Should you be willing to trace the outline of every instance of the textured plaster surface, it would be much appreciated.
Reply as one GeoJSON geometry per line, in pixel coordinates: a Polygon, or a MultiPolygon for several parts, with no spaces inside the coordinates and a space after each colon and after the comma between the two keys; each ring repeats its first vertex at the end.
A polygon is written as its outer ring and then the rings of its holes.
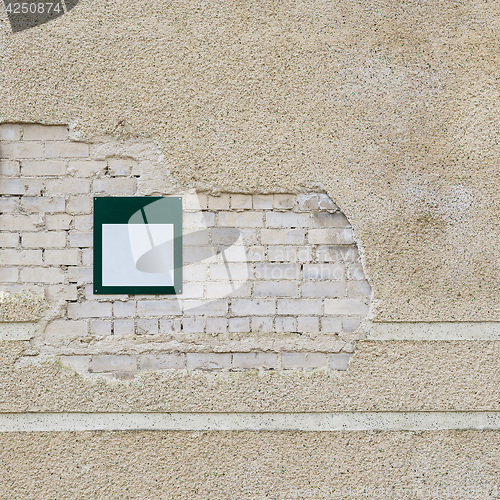
{"type": "Polygon", "coordinates": [[[327,2],[308,0],[249,3],[223,0],[212,2],[134,2],[82,0],[71,12],[50,23],[12,36],[4,14],[0,28],[0,121],[26,121],[75,124],[86,138],[104,135],[149,137],[163,150],[162,169],[143,170],[160,192],[174,179],[179,184],[216,190],[278,192],[315,184],[323,186],[351,221],[364,253],[365,269],[374,290],[375,319],[387,320],[500,320],[499,256],[498,135],[498,3],[483,1],[359,1],[327,2]]]}
{"type": "Polygon", "coordinates": [[[262,432],[105,432],[0,434],[0,496],[14,498],[126,498],[155,499],[160,498],[205,499],[264,498],[288,499],[293,498],[410,498],[437,499],[445,498],[476,499],[498,498],[499,434],[489,431],[431,431],[427,432],[354,432],[332,433],[262,432]]]}
{"type": "Polygon", "coordinates": [[[94,411],[249,412],[384,411],[499,411],[500,391],[499,343],[494,341],[420,342],[356,342],[357,353],[351,359],[349,370],[344,372],[252,372],[205,373],[181,371],[154,372],[141,375],[130,381],[82,378],[72,370],[53,363],[28,365],[16,363],[20,356],[37,352],[26,342],[1,342],[1,347],[0,412],[48,411],[94,411]]]}
{"type": "Polygon", "coordinates": [[[47,301],[42,297],[37,296],[30,293],[16,293],[0,292],[0,322],[30,322],[39,320],[48,307],[47,301]]]}

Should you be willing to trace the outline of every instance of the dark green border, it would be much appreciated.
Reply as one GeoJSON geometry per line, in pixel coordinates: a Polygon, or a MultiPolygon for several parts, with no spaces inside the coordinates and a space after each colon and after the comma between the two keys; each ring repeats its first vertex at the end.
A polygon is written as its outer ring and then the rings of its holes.
{"type": "Polygon", "coordinates": [[[93,286],[94,294],[124,294],[128,295],[141,294],[182,294],[182,198],[178,197],[94,197],[94,230],[93,235],[94,249],[93,286]],[[151,223],[165,223],[174,224],[174,286],[150,286],[102,286],[102,224],[127,224],[131,216],[142,208],[157,200],[165,200],[167,211],[157,220],[150,220],[151,223]]]}

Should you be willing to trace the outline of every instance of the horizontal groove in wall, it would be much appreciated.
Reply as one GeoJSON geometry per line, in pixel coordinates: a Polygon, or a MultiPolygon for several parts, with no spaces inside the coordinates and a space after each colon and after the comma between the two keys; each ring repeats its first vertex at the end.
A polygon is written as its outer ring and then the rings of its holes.
{"type": "Polygon", "coordinates": [[[442,430],[500,430],[500,412],[335,412],[333,413],[6,413],[0,414],[0,432],[115,431],[316,431],[419,431],[442,430]]]}

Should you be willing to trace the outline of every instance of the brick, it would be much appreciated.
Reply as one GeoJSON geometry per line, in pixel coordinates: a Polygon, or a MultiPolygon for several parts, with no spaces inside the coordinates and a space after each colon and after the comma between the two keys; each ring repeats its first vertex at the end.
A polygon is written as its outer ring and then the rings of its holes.
{"type": "Polygon", "coordinates": [[[85,196],[80,197],[78,196],[70,196],[67,203],[67,212],[72,214],[85,213],[91,213],[92,209],[92,198],[85,196]]]}
{"type": "Polygon", "coordinates": [[[137,359],[135,355],[93,355],[91,362],[92,372],[107,372],[117,370],[137,370],[137,359]]]}
{"type": "Polygon", "coordinates": [[[282,210],[286,210],[293,209],[297,202],[297,198],[295,195],[285,194],[275,194],[273,198],[273,204],[275,209],[282,210]]]}
{"type": "Polygon", "coordinates": [[[20,174],[20,166],[18,161],[8,160],[0,160],[0,175],[3,176],[19,176],[20,174]]]}
{"type": "Polygon", "coordinates": [[[65,199],[61,197],[28,197],[26,196],[21,199],[21,205],[24,210],[30,212],[43,212],[48,213],[65,212],[65,199]]]}
{"type": "Polygon", "coordinates": [[[252,295],[251,290],[251,283],[247,281],[232,281],[228,282],[208,282],[205,286],[205,297],[209,299],[219,299],[225,297],[249,297],[252,295]]]}
{"type": "Polygon", "coordinates": [[[309,353],[283,352],[281,356],[282,358],[282,365],[283,369],[302,369],[307,370],[311,369],[326,368],[328,364],[328,355],[324,353],[319,353],[313,352],[309,353]]]}
{"type": "Polygon", "coordinates": [[[336,228],[323,228],[321,229],[313,229],[309,230],[308,237],[309,243],[314,244],[325,244],[342,245],[346,245],[354,243],[354,238],[352,229],[348,228],[344,229],[336,228]]]}
{"type": "Polygon", "coordinates": [[[289,280],[285,280],[283,281],[263,281],[255,283],[254,290],[254,295],[257,297],[298,297],[298,282],[294,282],[289,280]]]}
{"type": "Polygon", "coordinates": [[[44,250],[44,261],[46,264],[58,266],[59,265],[78,265],[80,260],[80,254],[79,250],[75,249],[65,249],[61,250],[44,250]]]}
{"type": "Polygon", "coordinates": [[[132,319],[120,319],[114,321],[113,332],[114,336],[127,335],[135,335],[135,321],[132,319]]]}
{"type": "Polygon", "coordinates": [[[79,373],[84,373],[89,371],[90,361],[90,356],[74,355],[63,355],[58,358],[62,364],[71,368],[75,371],[79,373]]]}
{"type": "Polygon", "coordinates": [[[145,300],[137,302],[137,314],[140,316],[162,316],[180,314],[181,310],[178,302],[174,299],[175,300],[145,300]]]}
{"type": "Polygon", "coordinates": [[[93,186],[93,190],[95,194],[118,195],[131,195],[136,193],[137,189],[137,180],[134,178],[117,178],[113,179],[98,179],[94,180],[93,186]]]}
{"type": "Polygon", "coordinates": [[[245,194],[231,194],[230,197],[230,205],[231,209],[235,210],[252,209],[252,196],[245,194]]]}
{"type": "Polygon", "coordinates": [[[160,319],[160,333],[162,334],[179,333],[181,330],[181,320],[179,319],[160,319]]]}
{"type": "Polygon", "coordinates": [[[21,163],[21,169],[22,175],[27,176],[61,176],[66,174],[66,169],[65,162],[61,161],[56,161],[38,160],[34,161],[24,160],[21,163]]]}
{"type": "Polygon", "coordinates": [[[132,169],[133,161],[129,159],[114,158],[110,158],[107,162],[108,166],[108,174],[112,176],[126,176],[130,175],[132,169]]]}
{"type": "Polygon", "coordinates": [[[201,231],[196,231],[183,234],[183,245],[188,246],[197,246],[201,245],[205,246],[209,245],[209,238],[210,234],[208,230],[199,230],[201,231]]]}
{"type": "Polygon", "coordinates": [[[222,227],[211,228],[210,234],[211,232],[212,243],[215,245],[219,245],[230,246],[236,243],[236,242],[240,237],[241,231],[237,228],[222,227]]]}
{"type": "Polygon", "coordinates": [[[183,267],[183,278],[185,282],[192,281],[198,281],[202,282],[207,280],[208,276],[208,266],[204,264],[191,264],[183,267]]]}
{"type": "Polygon", "coordinates": [[[45,225],[47,230],[51,231],[58,230],[65,230],[69,229],[72,222],[72,216],[64,214],[57,214],[53,215],[46,215],[46,223],[45,225]]]}
{"type": "Polygon", "coordinates": [[[80,160],[73,160],[68,162],[68,174],[74,175],[76,177],[93,177],[102,175],[105,173],[107,166],[107,161],[80,160]]]}
{"type": "Polygon", "coordinates": [[[90,183],[88,179],[70,178],[65,178],[63,179],[50,179],[46,181],[46,190],[50,195],[57,194],[88,194],[90,191],[90,183]]]}
{"type": "Polygon", "coordinates": [[[279,246],[269,246],[267,251],[268,257],[268,261],[273,262],[307,262],[311,261],[313,257],[312,252],[312,247],[308,246],[287,246],[281,245],[279,246]]]}
{"type": "Polygon", "coordinates": [[[93,281],[93,269],[90,267],[69,267],[67,271],[68,282],[83,283],[89,283],[93,281]]]}
{"type": "Polygon", "coordinates": [[[23,215],[0,215],[0,231],[32,231],[37,229],[34,223],[35,219],[29,216],[23,215]]]}
{"type": "Polygon", "coordinates": [[[19,141],[21,138],[21,132],[20,125],[14,124],[7,123],[3,124],[0,124],[0,141],[19,141]]]}
{"type": "Polygon", "coordinates": [[[271,195],[255,195],[253,198],[253,205],[254,209],[259,210],[272,210],[273,206],[273,195],[269,194],[271,195]]]}
{"type": "Polygon", "coordinates": [[[276,312],[276,301],[271,299],[233,299],[231,305],[231,310],[234,315],[239,316],[266,315],[274,315],[276,312]]]}
{"type": "Polygon", "coordinates": [[[228,326],[228,322],[226,318],[212,317],[208,317],[206,320],[205,332],[210,333],[226,333],[228,326]]]}
{"type": "Polygon", "coordinates": [[[183,214],[183,225],[184,229],[194,229],[203,230],[208,227],[214,226],[215,222],[215,213],[211,212],[198,212],[190,213],[188,212],[183,214]]]}
{"type": "Polygon", "coordinates": [[[367,300],[355,299],[325,299],[325,314],[333,315],[352,316],[365,316],[368,312],[368,305],[367,300]]]}
{"type": "Polygon", "coordinates": [[[303,245],[305,241],[305,234],[306,234],[304,229],[262,229],[261,234],[261,240],[262,244],[271,245],[303,245]]]}
{"type": "Polygon", "coordinates": [[[78,293],[76,285],[58,285],[50,285],[45,288],[45,296],[48,301],[64,300],[69,301],[77,301],[77,293],[78,293]]]}
{"type": "MultiPolygon", "coordinates": [[[[13,248],[18,246],[19,242],[19,238],[20,238],[18,234],[10,233],[0,233],[0,248],[13,248]]],[[[1,252],[0,254],[0,260],[1,258],[1,252]]]]}
{"type": "Polygon", "coordinates": [[[346,296],[346,281],[338,281],[334,282],[328,281],[324,281],[320,282],[315,282],[303,283],[301,286],[301,297],[329,297],[342,298],[346,296]]]}
{"type": "Polygon", "coordinates": [[[190,283],[184,282],[182,289],[180,293],[183,299],[202,299],[204,295],[204,286],[202,282],[198,283],[190,283]]]}
{"type": "Polygon", "coordinates": [[[6,283],[13,282],[17,282],[19,278],[19,270],[16,268],[0,267],[0,281],[6,283]]]}
{"type": "Polygon", "coordinates": [[[331,199],[327,194],[321,194],[319,195],[320,203],[319,201],[319,206],[320,210],[326,210],[335,211],[339,210],[339,208],[331,199]]]}
{"type": "Polygon", "coordinates": [[[278,364],[278,356],[276,353],[260,352],[247,352],[243,353],[233,353],[233,368],[238,369],[276,369],[278,364]]]}
{"type": "Polygon", "coordinates": [[[187,353],[186,357],[187,367],[188,370],[194,370],[198,369],[205,370],[210,370],[227,369],[231,368],[231,354],[227,353],[187,353]]]}
{"type": "Polygon", "coordinates": [[[304,264],[303,269],[303,276],[304,280],[319,280],[340,281],[345,280],[346,276],[346,272],[344,264],[326,264],[304,264]]]}
{"type": "Polygon", "coordinates": [[[43,283],[60,283],[64,282],[65,277],[63,272],[59,269],[55,268],[40,268],[26,268],[21,270],[21,274],[20,278],[22,282],[43,283]]]}
{"type": "Polygon", "coordinates": [[[320,300],[308,299],[278,299],[277,306],[278,314],[283,315],[313,315],[322,313],[322,304],[320,300]]]}
{"type": "Polygon", "coordinates": [[[41,196],[42,192],[44,188],[44,184],[45,180],[38,178],[24,178],[25,188],[25,196],[41,196]]]}
{"type": "Polygon", "coordinates": [[[68,126],[64,125],[50,125],[28,124],[23,124],[23,140],[32,140],[55,141],[62,141],[68,138],[69,133],[68,126]]]}
{"type": "Polygon", "coordinates": [[[342,321],[342,331],[345,333],[352,333],[356,331],[360,326],[361,325],[361,321],[357,318],[343,318],[342,321]]]}
{"type": "Polygon", "coordinates": [[[20,198],[18,197],[8,196],[10,197],[0,197],[0,212],[3,213],[9,213],[15,211],[17,211],[19,204],[19,202],[20,198]]]}
{"type": "Polygon", "coordinates": [[[268,212],[266,215],[266,227],[289,228],[299,228],[308,227],[310,224],[310,218],[309,214],[302,214],[290,212],[268,212]]]}
{"type": "Polygon", "coordinates": [[[219,212],[219,224],[222,226],[229,226],[238,228],[251,227],[262,227],[263,223],[263,214],[259,212],[219,212]]]}
{"type": "Polygon", "coordinates": [[[297,331],[301,333],[315,333],[320,332],[319,321],[319,317],[307,316],[302,316],[297,318],[297,331]]]}
{"type": "Polygon", "coordinates": [[[296,264],[268,263],[257,263],[255,266],[255,276],[257,279],[272,280],[292,280],[300,278],[300,266],[296,264]]]}
{"type": "Polygon", "coordinates": [[[260,316],[256,316],[251,318],[252,333],[270,333],[274,331],[273,324],[273,317],[260,316]]]}
{"type": "Polygon", "coordinates": [[[331,213],[329,212],[322,212],[313,214],[312,219],[312,227],[319,228],[347,228],[351,227],[345,215],[340,212],[331,213]]]}
{"type": "Polygon", "coordinates": [[[88,232],[81,233],[69,232],[69,247],[76,247],[80,248],[91,247],[93,246],[93,232],[88,232]]]}
{"type": "Polygon", "coordinates": [[[42,232],[24,233],[22,236],[22,246],[26,248],[62,248],[66,246],[66,232],[62,231],[51,231],[47,232],[42,232]]]}
{"type": "Polygon", "coordinates": [[[84,337],[88,335],[88,326],[86,321],[70,321],[63,319],[56,319],[48,324],[45,330],[45,334],[50,337],[60,337],[64,338],[71,337],[75,338],[80,337],[84,337]]]}
{"type": "Polygon", "coordinates": [[[174,369],[185,369],[185,354],[163,353],[161,354],[144,354],[139,357],[139,365],[141,370],[151,370],[174,369]]]}
{"type": "Polygon", "coordinates": [[[320,208],[320,197],[318,193],[302,193],[297,196],[297,211],[318,211],[320,208]]]}
{"type": "Polygon", "coordinates": [[[76,231],[91,231],[93,228],[93,216],[91,215],[79,215],[74,217],[74,227],[76,231]]]}
{"type": "Polygon", "coordinates": [[[246,256],[245,259],[248,262],[262,262],[266,260],[266,247],[262,246],[253,246],[253,247],[245,249],[246,256]]]}
{"type": "Polygon", "coordinates": [[[361,262],[354,262],[349,265],[348,270],[348,278],[351,280],[364,280],[366,279],[361,262]]]}
{"type": "Polygon", "coordinates": [[[297,318],[292,316],[277,316],[275,322],[275,328],[276,332],[283,333],[292,333],[297,332],[297,318]]]}
{"type": "Polygon", "coordinates": [[[17,250],[3,249],[0,253],[0,265],[20,265],[24,266],[35,265],[40,265],[43,263],[42,254],[42,250],[17,250]]]}
{"type": "Polygon", "coordinates": [[[85,266],[89,266],[93,265],[93,249],[91,248],[83,248],[81,249],[82,259],[82,264],[85,266]]]}
{"type": "Polygon", "coordinates": [[[227,299],[225,300],[184,300],[184,311],[189,310],[190,315],[200,315],[221,316],[227,314],[228,310],[228,303],[227,299]]]}
{"type": "Polygon", "coordinates": [[[134,301],[120,302],[122,301],[117,301],[113,303],[113,315],[116,317],[121,317],[130,318],[135,317],[136,313],[136,302],[134,301]]]}
{"type": "Polygon", "coordinates": [[[146,334],[153,335],[158,334],[158,328],[159,324],[158,319],[142,318],[136,319],[136,334],[146,334]]]}
{"type": "Polygon", "coordinates": [[[209,196],[207,194],[194,192],[188,192],[190,193],[183,194],[182,198],[183,210],[188,211],[193,211],[206,210],[208,207],[208,200],[209,196]]]}
{"type": "Polygon", "coordinates": [[[86,143],[70,142],[50,142],[45,145],[45,158],[84,158],[89,156],[89,147],[86,143]]]}
{"type": "Polygon", "coordinates": [[[68,304],[68,319],[89,318],[93,318],[108,317],[112,316],[112,303],[96,302],[85,302],[81,303],[74,303],[68,304]]]}
{"type": "Polygon", "coordinates": [[[246,263],[231,263],[225,264],[213,263],[215,264],[210,264],[209,268],[210,280],[228,280],[230,276],[232,280],[242,281],[246,280],[253,275],[253,271],[250,266],[246,263]]]}
{"type": "Polygon", "coordinates": [[[316,251],[317,261],[334,262],[353,262],[359,259],[359,253],[355,245],[350,246],[317,246],[316,251]]]}
{"type": "Polygon", "coordinates": [[[0,194],[5,195],[25,195],[25,185],[23,181],[19,179],[0,179],[0,194]]]}
{"type": "Polygon", "coordinates": [[[232,333],[246,333],[250,332],[250,318],[241,317],[237,318],[229,318],[228,325],[228,331],[232,333]]]}
{"type": "Polygon", "coordinates": [[[0,158],[13,159],[43,158],[44,154],[44,144],[37,142],[5,142],[0,144],[0,158]]]}
{"type": "Polygon", "coordinates": [[[227,194],[223,194],[220,196],[209,196],[208,201],[208,208],[211,210],[229,210],[230,206],[230,196],[227,194]]]}
{"type": "Polygon", "coordinates": [[[111,320],[105,320],[97,319],[90,321],[90,326],[89,330],[91,334],[96,335],[100,335],[104,336],[112,334],[112,324],[111,320]]]}
{"type": "Polygon", "coordinates": [[[352,355],[347,353],[338,353],[334,354],[329,354],[329,367],[334,370],[344,371],[348,370],[350,359],[352,355]]]}
{"type": "Polygon", "coordinates": [[[364,280],[354,281],[348,282],[347,287],[347,293],[348,297],[353,298],[370,297],[372,289],[368,281],[364,280]]]}
{"type": "Polygon", "coordinates": [[[190,317],[183,317],[182,322],[182,329],[184,333],[204,333],[204,318],[202,317],[188,318],[190,317]]]}

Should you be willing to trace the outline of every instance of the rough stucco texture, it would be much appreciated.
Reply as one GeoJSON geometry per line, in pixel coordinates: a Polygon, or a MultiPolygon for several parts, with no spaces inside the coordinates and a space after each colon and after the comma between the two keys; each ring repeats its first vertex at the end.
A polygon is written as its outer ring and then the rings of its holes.
{"type": "Polygon", "coordinates": [[[0,434],[0,493],[3,497],[26,498],[134,498],[146,499],[169,498],[228,498],[343,498],[409,498],[430,499],[447,498],[476,499],[499,498],[498,461],[499,434],[487,431],[443,431],[439,432],[348,433],[234,432],[153,432],[0,434]]]}
{"type": "MultiPolygon", "coordinates": [[[[224,0],[209,2],[139,2],[82,0],[71,12],[45,25],[12,35],[4,15],[0,32],[0,121],[29,121],[51,123],[76,123],[85,138],[104,135],[152,137],[164,152],[163,165],[180,184],[232,191],[289,191],[307,184],[321,184],[349,218],[364,251],[366,272],[374,289],[375,318],[402,320],[500,320],[499,275],[498,117],[498,3],[485,1],[355,1],[329,2],[306,0],[248,3],[224,0]]],[[[150,172],[161,179],[164,173],[150,172]]]]}

